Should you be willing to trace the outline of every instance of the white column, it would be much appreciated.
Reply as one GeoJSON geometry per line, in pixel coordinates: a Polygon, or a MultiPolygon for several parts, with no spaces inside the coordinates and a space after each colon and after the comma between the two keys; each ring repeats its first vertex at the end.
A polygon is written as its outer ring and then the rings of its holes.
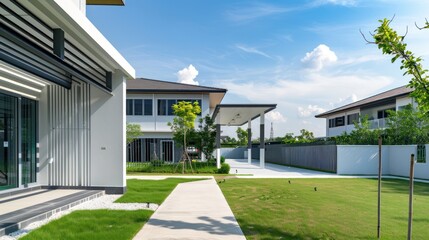
{"type": "Polygon", "coordinates": [[[251,136],[252,131],[251,130],[251,120],[253,119],[249,118],[248,123],[248,164],[251,164],[252,155],[251,150],[252,149],[251,136]]]}
{"type": "Polygon", "coordinates": [[[220,147],[221,149],[220,142],[221,129],[220,122],[220,116],[221,112],[219,111],[217,116],[216,117],[216,150],[217,168],[219,169],[221,166],[221,156],[220,147]]]}
{"type": "Polygon", "coordinates": [[[265,168],[265,135],[264,130],[265,132],[265,128],[264,124],[265,120],[264,118],[265,114],[263,111],[260,115],[260,166],[261,168],[265,168]]]}

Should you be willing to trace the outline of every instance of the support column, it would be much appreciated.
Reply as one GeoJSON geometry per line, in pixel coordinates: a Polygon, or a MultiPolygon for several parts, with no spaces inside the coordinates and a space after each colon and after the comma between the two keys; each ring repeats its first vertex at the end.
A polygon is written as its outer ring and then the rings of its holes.
{"type": "Polygon", "coordinates": [[[248,123],[248,131],[247,129],[248,133],[248,164],[251,164],[252,155],[251,151],[252,147],[251,136],[252,133],[251,128],[251,120],[253,119],[249,118],[248,123]]]}
{"type": "Polygon", "coordinates": [[[221,166],[221,158],[220,147],[221,149],[220,140],[221,131],[220,118],[220,112],[219,112],[216,118],[216,153],[217,165],[216,163],[218,170],[221,166]]]}
{"type": "Polygon", "coordinates": [[[265,119],[265,114],[263,111],[260,115],[260,166],[261,168],[265,168],[265,135],[264,131],[265,127],[264,125],[265,119]]]}

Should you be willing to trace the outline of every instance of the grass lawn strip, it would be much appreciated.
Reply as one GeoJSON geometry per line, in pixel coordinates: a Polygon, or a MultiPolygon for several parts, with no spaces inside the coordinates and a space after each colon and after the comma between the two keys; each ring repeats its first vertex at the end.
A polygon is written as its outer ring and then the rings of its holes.
{"type": "Polygon", "coordinates": [[[57,239],[69,240],[74,239],[78,240],[85,239],[97,240],[100,239],[112,239],[119,240],[132,239],[135,235],[149,219],[153,212],[146,210],[129,211],[121,210],[79,210],[73,212],[38,229],[21,238],[22,240],[57,239]]]}
{"type": "MultiPolygon", "coordinates": [[[[234,214],[244,233],[248,239],[376,239],[377,219],[377,180],[373,179],[229,179],[219,184],[234,214]]],[[[408,181],[393,179],[385,179],[382,184],[381,239],[406,239],[407,233],[408,205],[408,181]]],[[[427,214],[429,210],[429,184],[415,183],[413,235],[413,239],[426,239],[429,234],[429,218],[427,214]]]]}
{"type": "Polygon", "coordinates": [[[127,179],[127,192],[121,197],[114,202],[117,203],[152,203],[161,204],[166,198],[174,189],[179,183],[182,183],[194,181],[203,180],[194,178],[193,179],[185,178],[168,178],[164,180],[147,180],[127,179]]]}

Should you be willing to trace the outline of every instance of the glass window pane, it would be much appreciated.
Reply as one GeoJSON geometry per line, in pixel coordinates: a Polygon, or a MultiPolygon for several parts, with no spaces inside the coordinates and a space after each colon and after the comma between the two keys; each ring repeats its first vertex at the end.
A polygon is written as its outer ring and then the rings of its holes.
{"type": "Polygon", "coordinates": [[[21,103],[21,142],[22,164],[22,183],[25,184],[36,182],[36,160],[37,154],[36,150],[37,140],[37,102],[28,99],[22,98],[21,103]]]}
{"type": "Polygon", "coordinates": [[[151,116],[153,115],[152,111],[153,113],[153,103],[152,99],[145,99],[144,102],[144,115],[147,116],[151,116]]]}
{"type": "Polygon", "coordinates": [[[17,144],[16,146],[17,138],[17,98],[6,95],[0,93],[0,190],[18,187],[18,159],[16,154],[17,150],[17,144]]]}
{"type": "Polygon", "coordinates": [[[134,99],[134,115],[143,115],[143,100],[141,99],[134,99]]]}
{"type": "Polygon", "coordinates": [[[127,99],[126,102],[126,115],[133,115],[133,99],[127,99]]]}
{"type": "Polygon", "coordinates": [[[160,99],[158,101],[158,115],[166,115],[166,100],[160,99]]]}
{"type": "Polygon", "coordinates": [[[170,116],[174,115],[172,106],[175,104],[176,104],[176,100],[168,100],[167,108],[168,112],[167,116],[168,115],[170,115],[170,116]]]}

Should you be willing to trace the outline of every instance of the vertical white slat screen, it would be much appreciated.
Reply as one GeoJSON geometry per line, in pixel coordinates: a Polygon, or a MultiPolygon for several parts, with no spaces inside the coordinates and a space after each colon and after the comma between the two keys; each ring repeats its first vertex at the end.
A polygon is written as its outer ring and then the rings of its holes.
{"type": "Polygon", "coordinates": [[[70,90],[64,88],[60,86],[52,85],[48,86],[48,118],[50,129],[48,140],[48,148],[49,154],[53,161],[49,169],[49,185],[54,186],[90,186],[90,86],[85,83],[75,81],[70,90]]]}

